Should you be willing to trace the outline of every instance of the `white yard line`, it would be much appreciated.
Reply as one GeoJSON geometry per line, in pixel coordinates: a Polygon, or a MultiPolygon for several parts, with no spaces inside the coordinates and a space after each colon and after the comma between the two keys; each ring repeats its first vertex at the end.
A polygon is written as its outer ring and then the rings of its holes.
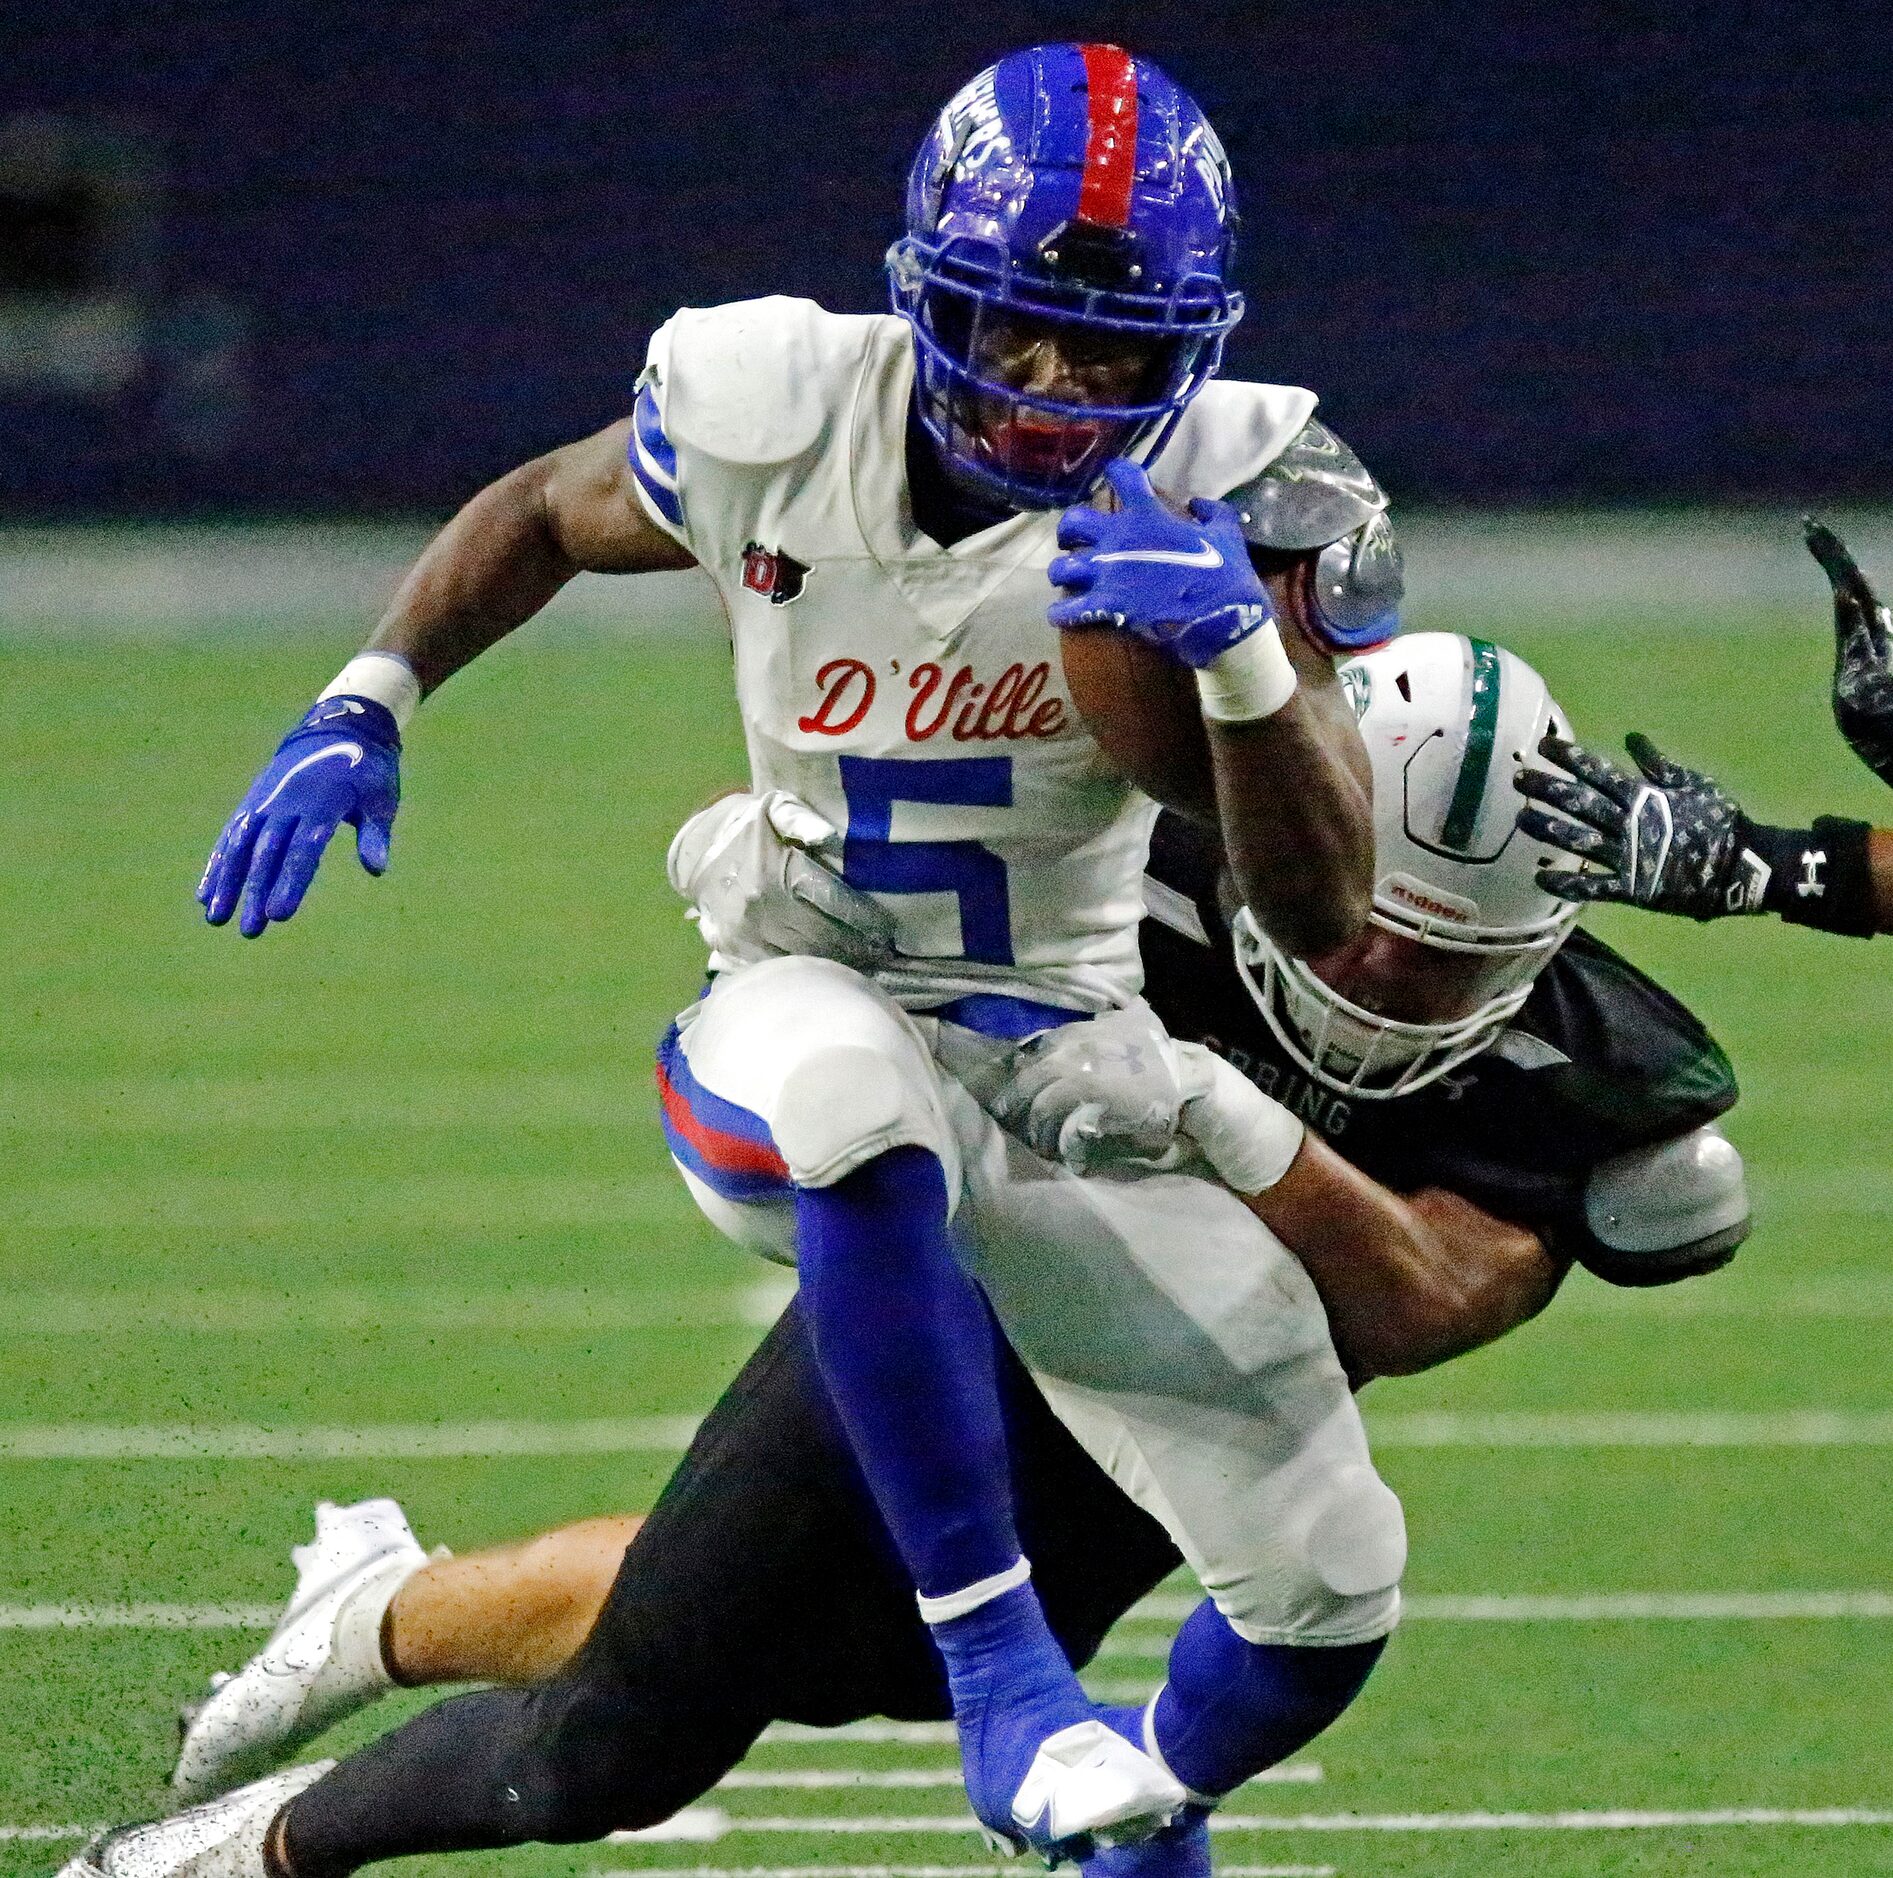
{"type": "MultiPolygon", "coordinates": [[[[390,1424],[292,1429],[249,1424],[136,1424],[0,1422],[0,1460],[263,1460],[545,1457],[678,1451],[687,1444],[699,1417],[685,1413],[624,1418],[390,1424]]],[[[1369,1424],[1371,1437],[1380,1447],[1484,1450],[1514,1448],[1780,1448],[1893,1446],[1893,1413],[1804,1410],[1776,1412],[1498,1412],[1485,1415],[1426,1411],[1384,1416],[1369,1424]]],[[[760,1291],[739,1306],[746,1314],[765,1307],[760,1291]]]]}
{"type": "MultiPolygon", "coordinates": [[[[857,1865],[824,1864],[726,1867],[699,1865],[672,1867],[642,1866],[593,1872],[589,1878],[1020,1878],[1021,1866],[1014,1864],[925,1864],[857,1865]]],[[[1327,1865],[1218,1863],[1220,1878],[1335,1878],[1335,1867],[1327,1865]]]]}
{"type": "MultiPolygon", "coordinates": [[[[1403,1601],[1403,1618],[1408,1621],[1507,1622],[1880,1620],[1893,1618],[1893,1591],[1839,1591],[1523,1594],[1410,1594],[1403,1601]]],[[[1138,1603],[1127,1622],[1172,1624],[1185,1618],[1200,1600],[1158,1593],[1138,1603]]],[[[1133,1648],[1115,1653],[1145,1654],[1133,1648]]],[[[1113,1653],[1114,1637],[1104,1653],[1113,1653]]]]}
{"type": "Polygon", "coordinates": [[[725,1775],[718,1784],[719,1790],[732,1790],[919,1789],[958,1788],[963,1781],[959,1767],[938,1768],[873,1770],[854,1768],[789,1769],[779,1770],[739,1768],[725,1775]]]}
{"type": "Polygon", "coordinates": [[[0,1604],[0,1631],[81,1630],[120,1630],[185,1631],[208,1630],[271,1630],[282,1614],[282,1606],[244,1605],[192,1605],[164,1603],[88,1604],[66,1603],[33,1603],[29,1604],[0,1604]]]}
{"type": "MultiPolygon", "coordinates": [[[[1854,1590],[1757,1592],[1413,1595],[1404,1603],[1407,1620],[1494,1623],[1637,1621],[1881,1621],[1893,1618],[1893,1592],[1854,1590]]],[[[0,1630],[268,1630],[278,1621],[281,1607],[258,1604],[92,1603],[50,1602],[0,1603],[0,1630]]],[[[762,1738],[765,1743],[834,1746],[848,1744],[947,1745],[955,1739],[950,1723],[869,1721],[832,1729],[786,1723],[774,1724],[762,1738]]],[[[1131,1632],[1113,1634],[1100,1653],[1104,1658],[1141,1659],[1165,1655],[1169,1637],[1139,1637],[1138,1626],[1173,1624],[1193,1610],[1197,1599],[1159,1594],[1141,1601],[1126,1620],[1131,1632]]]]}
{"type": "Polygon", "coordinates": [[[1213,1815],[1210,1824],[1218,1832],[1336,1832],[1425,1833],[1527,1831],[1534,1832],[1580,1832],[1731,1828],[1848,1828],[1893,1826],[1893,1808],[1835,1807],[1802,1809],[1747,1807],[1692,1810],[1591,1809],[1551,1812],[1497,1812],[1252,1816],[1213,1815]]]}
{"type": "Polygon", "coordinates": [[[1893,1617],[1893,1593],[1869,1591],[1836,1592],[1688,1593],[1635,1593],[1576,1595],[1415,1596],[1407,1601],[1406,1615],[1422,1621],[1494,1622],[1885,1620],[1893,1617]]]}
{"type": "MultiPolygon", "coordinates": [[[[1210,1823],[1216,1833],[1320,1832],[1325,1833],[1573,1832],[1735,1828],[1852,1828],[1893,1826],[1893,1807],[1777,1808],[1777,1806],[1682,1810],[1586,1809],[1553,1812],[1365,1813],[1254,1815],[1215,1814],[1210,1823]]],[[[713,1837],[800,1835],[866,1835],[958,1836],[979,1830],[971,1816],[890,1816],[861,1814],[819,1817],[720,1815],[723,1827],[713,1837]]],[[[712,1843],[707,1821],[680,1835],[712,1843]]],[[[686,1818],[681,1815],[652,1834],[631,1835],[641,1840],[663,1835],[686,1818]]]]}
{"type": "Polygon", "coordinates": [[[698,1418],[689,1415],[573,1420],[374,1424],[348,1427],[274,1428],[253,1424],[186,1424],[0,1423],[0,1460],[71,1461],[178,1460],[296,1460],[539,1457],[680,1451],[694,1432],[698,1418]]]}
{"type": "Polygon", "coordinates": [[[105,1183],[95,1174],[9,1183],[9,1240],[52,1239],[48,1258],[74,1234],[119,1231],[146,1239],[156,1230],[199,1234],[213,1247],[240,1245],[252,1233],[280,1237],[291,1220],[300,1241],[319,1228],[372,1240],[408,1224],[436,1235],[601,1227],[627,1229],[694,1219],[692,1204],[681,1183],[655,1178],[614,1181],[547,1175],[460,1172],[438,1175],[370,1174],[357,1170],[346,1183],[312,1183],[305,1177],[250,1173],[238,1184],[221,1174],[180,1173],[168,1179],[105,1183]]]}
{"type": "MultiPolygon", "coordinates": [[[[365,1329],[514,1335],[553,1332],[668,1332],[687,1327],[767,1327],[779,1315],[795,1287],[764,1282],[743,1292],[704,1288],[637,1295],[583,1287],[427,1288],[316,1287],[294,1293],[228,1285],[193,1291],[31,1291],[13,1299],[0,1327],[0,1342],[42,1338],[160,1333],[171,1336],[293,1336],[365,1329]]],[[[1689,1288],[1675,1287],[1685,1301],[1658,1307],[1664,1315],[1765,1322],[1793,1316],[1859,1322],[1893,1320],[1893,1284],[1882,1288],[1811,1287],[1803,1291],[1690,1301],[1689,1288]]],[[[1420,1445],[1589,1445],[1586,1441],[1534,1439],[1441,1440],[1423,1420],[1418,1441],[1409,1441],[1400,1417],[1383,1417],[1374,1425],[1381,1442],[1420,1445]]],[[[1607,1300],[1587,1305],[1582,1313],[1596,1320],[1620,1321],[1628,1309],[1607,1300]]],[[[1699,1445],[1781,1445],[1713,1435],[1699,1445]]]]}
{"type": "Polygon", "coordinates": [[[291,1295],[248,1287],[215,1287],[194,1291],[156,1289],[147,1292],[33,1291],[11,1299],[0,1327],[0,1341],[58,1336],[89,1337],[138,1334],[275,1337],[367,1330],[506,1334],[678,1331],[696,1327],[741,1327],[773,1321],[780,1305],[759,1319],[758,1292],[750,1288],[697,1289],[643,1294],[599,1288],[521,1285],[501,1288],[405,1287],[384,1291],[369,1287],[314,1288],[291,1295]]]}
{"type": "Polygon", "coordinates": [[[830,1745],[851,1742],[913,1746],[926,1745],[952,1745],[957,1738],[953,1723],[946,1721],[894,1721],[877,1719],[850,1723],[833,1729],[788,1722],[773,1723],[759,1739],[766,1744],[830,1745]]]}
{"type": "MultiPolygon", "coordinates": [[[[1601,1832],[1762,1828],[1836,1829],[1893,1827],[1893,1807],[1750,1807],[1709,1809],[1584,1809],[1552,1812],[1364,1813],[1277,1815],[1213,1815],[1210,1824],[1217,1833],[1353,1833],[1422,1834],[1465,1832],[1601,1832]]],[[[611,1835],[611,1843],[715,1843],[729,1836],[867,1835],[960,1836],[978,1830],[970,1815],[930,1816],[738,1817],[717,1808],[687,1808],[661,1826],[641,1832],[611,1835]]],[[[0,1841],[76,1840],[101,1829],[93,1825],[0,1824],[0,1841]]],[[[752,1867],[767,1872],[851,1873],[857,1867],[752,1867]]],[[[1264,1868],[1224,1867],[1230,1878],[1260,1878],[1264,1868]]],[[[910,1868],[857,1868],[891,1877],[910,1868]]],[[[986,1867],[955,1867],[947,1869],[983,1872],[986,1867]]]]}
{"type": "MultiPolygon", "coordinates": [[[[958,1789],[963,1781],[958,1765],[932,1768],[880,1770],[853,1768],[779,1769],[738,1768],[718,1782],[720,1790],[958,1789]]],[[[1289,1762],[1258,1774],[1250,1784],[1320,1784],[1325,1776],[1319,1763],[1289,1762]]]]}
{"type": "Polygon", "coordinates": [[[1474,1449],[1528,1448],[1893,1447],[1893,1414],[1810,1409],[1771,1412],[1689,1411],[1502,1411],[1480,1414],[1445,1411],[1420,1411],[1369,1418],[1369,1437],[1375,1447],[1474,1449]]]}

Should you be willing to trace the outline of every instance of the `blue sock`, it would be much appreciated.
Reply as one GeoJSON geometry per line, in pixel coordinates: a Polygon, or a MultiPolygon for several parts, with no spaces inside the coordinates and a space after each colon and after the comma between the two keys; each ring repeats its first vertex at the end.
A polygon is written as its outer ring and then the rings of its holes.
{"type": "MultiPolygon", "coordinates": [[[[1212,1878],[1212,1861],[1206,1811],[1191,1805],[1176,1822],[1135,1845],[1097,1850],[1081,1862],[1082,1878],[1212,1878]]],[[[1141,1746],[1141,1734],[1131,1737],[1141,1746]]]]}
{"type": "Polygon", "coordinates": [[[956,1260],[950,1241],[945,1176],[938,1158],[919,1147],[899,1147],[827,1187],[796,1190],[801,1299],[818,1367],[894,1542],[918,1591],[930,1597],[950,1593],[1006,1570],[1020,1558],[990,1321],[982,1296],[956,1260]]]}
{"type": "Polygon", "coordinates": [[[930,1625],[930,1632],[945,1661],[970,1803],[977,1818],[1003,1832],[1011,1825],[1010,1805],[1041,1742],[1060,1729],[1094,1718],[1095,1713],[1048,1624],[1029,1583],[1006,1590],[964,1615],[930,1625]]]}
{"type": "Polygon", "coordinates": [[[1360,1691],[1386,1643],[1385,1637],[1363,1643],[1325,1647],[1255,1644],[1237,1635],[1211,1601],[1205,1600],[1180,1629],[1169,1656],[1169,1678],[1157,1699],[1153,1729],[1162,1758],[1180,1781],[1197,1793],[1218,1797],[1295,1752],[1337,1719],[1360,1691]]]}

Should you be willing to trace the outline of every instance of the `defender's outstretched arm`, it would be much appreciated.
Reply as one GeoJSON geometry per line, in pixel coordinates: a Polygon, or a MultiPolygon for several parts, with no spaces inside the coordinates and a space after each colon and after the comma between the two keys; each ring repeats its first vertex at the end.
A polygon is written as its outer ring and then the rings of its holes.
{"type": "MultiPolygon", "coordinates": [[[[1820,816],[1809,829],[1778,828],[1754,822],[1716,779],[1665,758],[1647,738],[1633,732],[1625,744],[1640,773],[1632,774],[1610,758],[1549,737],[1542,751],[1566,776],[1521,769],[1518,790],[1531,799],[1518,818],[1523,833],[1595,864],[1595,871],[1552,870],[1539,877],[1548,890],[1568,899],[1612,901],[1702,920],[1774,912],[1785,920],[1853,936],[1893,932],[1893,831],[1838,817],[1820,816]]],[[[1810,516],[1803,525],[1806,544],[1828,578],[1834,599],[1835,660],[1831,696],[1835,724],[1862,764],[1893,785],[1893,617],[1839,536],[1810,516]]]]}
{"type": "Polygon", "coordinates": [[[1433,1187],[1404,1198],[1359,1172],[1311,1132],[1286,1175],[1269,1190],[1244,1198],[1252,1211],[1294,1252],[1319,1291],[1344,1368],[1357,1384],[1374,1377],[1415,1374],[1490,1343],[1538,1314],[1551,1300],[1570,1265],[1525,1228],[1501,1220],[1456,1193],[1433,1187]]]}

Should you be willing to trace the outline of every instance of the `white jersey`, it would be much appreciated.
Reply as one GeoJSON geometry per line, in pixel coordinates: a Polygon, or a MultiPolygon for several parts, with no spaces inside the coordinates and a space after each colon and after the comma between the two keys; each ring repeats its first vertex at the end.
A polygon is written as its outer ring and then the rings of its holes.
{"type": "MultiPolygon", "coordinates": [[[[844,877],[881,901],[894,921],[899,962],[877,975],[891,995],[913,1009],[987,991],[1093,1012],[1130,1000],[1140,985],[1141,874],[1154,807],[1110,766],[1070,703],[1048,610],[1057,514],[1025,512],[945,548],[916,529],[908,496],[904,441],[914,373],[911,333],[897,316],[834,316],[808,301],[775,297],[676,314],[653,338],[636,405],[631,462],[647,510],[711,575],[728,615],[753,788],[793,791],[845,832],[844,877]]],[[[1167,497],[1219,496],[1257,475],[1305,425],[1316,398],[1295,388],[1213,381],[1190,405],[1151,473],[1167,497]]]]}

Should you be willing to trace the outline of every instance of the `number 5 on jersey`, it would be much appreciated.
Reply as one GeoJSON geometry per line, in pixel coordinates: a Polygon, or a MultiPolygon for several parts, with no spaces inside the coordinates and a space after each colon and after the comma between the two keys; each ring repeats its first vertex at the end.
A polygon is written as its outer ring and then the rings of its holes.
{"type": "Polygon", "coordinates": [[[1013,965],[1006,862],[980,843],[968,840],[892,840],[892,813],[895,802],[1009,808],[1013,799],[1012,758],[870,758],[844,755],[838,758],[842,788],[849,810],[842,866],[843,880],[864,891],[883,893],[953,893],[958,901],[964,957],[973,962],[1013,965]]]}

